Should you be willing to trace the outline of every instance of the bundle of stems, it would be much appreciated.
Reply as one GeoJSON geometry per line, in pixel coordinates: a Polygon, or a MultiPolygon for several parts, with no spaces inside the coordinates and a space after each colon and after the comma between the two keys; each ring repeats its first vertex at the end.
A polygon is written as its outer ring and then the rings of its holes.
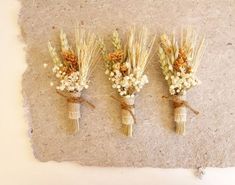
{"type": "Polygon", "coordinates": [[[71,133],[75,133],[79,130],[80,108],[80,104],[84,102],[93,107],[93,105],[83,98],[81,96],[83,90],[88,88],[90,75],[91,75],[99,58],[99,45],[96,36],[88,31],[84,30],[83,28],[77,27],[75,31],[75,42],[76,48],[74,51],[69,43],[66,35],[62,29],[60,33],[61,49],[58,54],[55,48],[48,41],[48,48],[54,65],[52,70],[59,82],[58,86],[56,88],[58,93],[63,96],[67,98],[68,102],[68,117],[72,120],[74,129],[71,133]]]}
{"type": "Polygon", "coordinates": [[[105,64],[106,69],[105,74],[109,75],[109,80],[112,81],[112,87],[117,90],[121,98],[112,97],[121,103],[122,115],[122,123],[124,127],[125,131],[128,136],[132,136],[133,128],[133,124],[136,122],[134,114],[135,114],[134,108],[135,96],[143,87],[148,81],[148,77],[144,74],[146,67],[148,63],[152,48],[155,40],[155,36],[149,40],[148,30],[146,28],[142,28],[138,30],[136,27],[132,27],[127,35],[127,41],[125,45],[122,44],[121,40],[117,31],[114,31],[112,37],[112,43],[114,48],[112,52],[108,52],[103,41],[101,39],[100,44],[101,50],[105,64]]]}
{"type": "Polygon", "coordinates": [[[201,36],[200,42],[198,42],[198,36],[192,28],[188,28],[181,31],[181,36],[179,44],[175,37],[175,32],[170,36],[163,34],[160,38],[160,45],[158,51],[161,66],[163,74],[169,86],[169,92],[171,96],[170,98],[173,102],[174,110],[174,119],[176,123],[176,132],[183,135],[185,132],[186,114],[187,116],[186,108],[188,108],[196,114],[199,113],[191,108],[186,100],[186,94],[188,90],[200,83],[196,76],[196,72],[203,55],[205,48],[205,38],[201,36]]]}

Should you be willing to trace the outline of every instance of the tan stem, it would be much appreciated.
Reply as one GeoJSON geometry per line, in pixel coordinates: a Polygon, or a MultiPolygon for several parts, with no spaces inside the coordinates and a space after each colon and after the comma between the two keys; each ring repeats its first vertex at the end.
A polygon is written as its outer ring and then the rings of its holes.
{"type": "Polygon", "coordinates": [[[184,135],[185,133],[185,123],[187,122],[176,122],[176,133],[180,135],[184,135]]]}
{"type": "Polygon", "coordinates": [[[79,119],[70,119],[70,121],[67,126],[67,130],[69,134],[76,134],[79,130],[79,119]]]}
{"type": "Polygon", "coordinates": [[[130,137],[132,137],[133,133],[133,125],[128,125],[127,135],[130,137]]]}
{"type": "Polygon", "coordinates": [[[134,104],[135,99],[134,97],[130,98],[122,97],[122,101],[129,106],[131,107],[127,109],[122,108],[121,115],[122,113],[122,123],[125,129],[125,132],[127,136],[132,137],[133,135],[133,125],[135,121],[133,117],[134,113],[135,115],[134,104]],[[132,115],[131,113],[132,111],[132,115]]]}
{"type": "MultiPolygon", "coordinates": [[[[74,131],[73,132],[73,133],[77,133],[79,131],[80,119],[81,116],[80,111],[80,103],[76,102],[68,102],[68,117],[71,121],[72,127],[74,131]]],[[[74,98],[79,97],[80,97],[80,93],[70,93],[70,96],[74,98]]]]}
{"type": "MultiPolygon", "coordinates": [[[[174,113],[174,120],[176,123],[176,133],[181,134],[179,135],[184,135],[185,133],[185,127],[187,116],[187,111],[185,106],[183,104],[182,106],[176,107],[175,106],[174,113]]],[[[184,96],[177,96],[177,99],[181,101],[186,101],[186,95],[182,95],[184,96]]]]}

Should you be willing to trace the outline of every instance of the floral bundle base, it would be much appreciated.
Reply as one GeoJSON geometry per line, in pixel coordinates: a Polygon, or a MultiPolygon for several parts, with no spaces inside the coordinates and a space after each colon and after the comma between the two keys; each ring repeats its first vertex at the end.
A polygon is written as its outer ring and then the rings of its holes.
{"type": "Polygon", "coordinates": [[[55,88],[57,89],[57,93],[66,98],[68,102],[68,118],[72,120],[74,129],[73,133],[76,133],[79,129],[79,119],[81,118],[80,111],[80,104],[85,103],[89,105],[94,108],[94,105],[93,105],[83,98],[81,96],[83,90],[88,88],[89,78],[95,66],[95,64],[98,60],[99,47],[95,35],[88,32],[80,28],[76,28],[76,37],[75,41],[76,45],[76,53],[69,44],[65,33],[62,30],[60,34],[61,46],[61,50],[60,52],[61,56],[57,53],[55,48],[51,45],[50,41],[48,44],[48,48],[54,64],[52,71],[59,80],[59,85],[55,88]]]}
{"type": "Polygon", "coordinates": [[[183,135],[185,132],[185,127],[187,112],[186,108],[188,108],[196,114],[200,113],[191,108],[191,107],[186,100],[186,92],[193,87],[198,85],[200,83],[195,74],[202,57],[205,46],[204,41],[204,36],[198,44],[197,41],[198,36],[192,29],[188,28],[188,29],[181,31],[181,39],[179,45],[175,38],[174,32],[170,38],[167,34],[163,34],[160,39],[160,44],[158,52],[160,60],[161,67],[165,78],[169,86],[169,93],[172,95],[169,99],[173,101],[174,111],[174,120],[176,123],[176,132],[183,135]]]}
{"type": "Polygon", "coordinates": [[[102,40],[100,45],[106,69],[105,74],[109,76],[109,79],[112,83],[112,87],[117,90],[121,98],[117,98],[113,96],[111,97],[119,102],[121,106],[122,122],[125,132],[128,136],[132,136],[133,130],[133,125],[136,121],[134,107],[136,94],[141,90],[146,83],[148,83],[148,77],[144,73],[147,65],[149,61],[149,57],[154,43],[155,37],[150,40],[149,38],[147,29],[144,28],[140,30],[137,30],[133,27],[130,31],[127,38],[127,43],[123,46],[117,30],[114,32],[112,38],[112,43],[114,47],[113,52],[108,53],[104,44],[102,40]]]}

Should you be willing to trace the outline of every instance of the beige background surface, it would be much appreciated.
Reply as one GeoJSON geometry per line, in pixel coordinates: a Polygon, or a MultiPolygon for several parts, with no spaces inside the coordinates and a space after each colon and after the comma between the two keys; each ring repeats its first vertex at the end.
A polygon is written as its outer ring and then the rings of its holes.
{"type": "Polygon", "coordinates": [[[7,1],[0,1],[0,29],[0,50],[1,54],[0,69],[0,79],[1,87],[5,89],[0,91],[0,99],[1,105],[0,110],[1,114],[0,119],[0,170],[0,184],[9,185],[49,185],[53,184],[62,185],[75,185],[79,184],[86,185],[107,185],[111,184],[115,185],[122,184],[135,185],[144,185],[142,184],[154,185],[158,184],[169,185],[231,185],[235,185],[235,168],[207,168],[203,181],[193,177],[192,170],[174,169],[142,168],[106,168],[82,167],[70,162],[65,162],[61,163],[53,162],[41,163],[33,157],[28,134],[28,124],[24,116],[24,111],[22,107],[21,82],[22,74],[26,68],[25,59],[25,55],[23,51],[23,46],[16,37],[19,32],[17,25],[17,15],[19,8],[19,3],[14,0],[7,1]]]}
{"type": "Polygon", "coordinates": [[[135,0],[123,1],[111,1],[107,0],[95,1],[66,1],[44,0],[38,1],[22,0],[23,7],[20,16],[20,22],[24,39],[27,45],[27,56],[28,67],[23,77],[23,93],[26,106],[29,110],[28,118],[32,129],[32,144],[36,158],[42,161],[54,160],[59,161],[77,161],[80,165],[105,166],[129,166],[142,167],[146,166],[167,168],[178,167],[186,168],[212,166],[223,167],[235,165],[235,149],[234,100],[235,87],[234,74],[235,12],[235,2],[226,0],[196,1],[184,1],[177,3],[170,1],[135,0]],[[47,40],[58,44],[59,29],[64,28],[68,33],[72,42],[73,38],[74,28],[76,22],[80,23],[107,39],[112,31],[117,28],[125,32],[130,24],[145,25],[149,27],[152,32],[159,34],[166,30],[179,30],[179,26],[185,26],[189,24],[197,28],[199,32],[207,34],[208,48],[199,69],[198,76],[202,81],[202,85],[192,90],[188,94],[190,104],[201,112],[200,116],[196,117],[191,113],[188,114],[187,133],[185,137],[180,137],[174,133],[173,113],[171,104],[160,97],[168,94],[167,86],[164,80],[159,67],[157,56],[153,58],[147,72],[150,82],[141,92],[136,99],[136,114],[138,124],[134,127],[134,138],[127,138],[121,133],[120,108],[118,103],[112,100],[109,96],[115,93],[105,75],[102,63],[96,68],[89,89],[84,92],[84,97],[92,101],[97,107],[94,111],[86,107],[82,107],[81,129],[79,134],[72,136],[66,135],[63,129],[68,124],[67,113],[67,102],[55,93],[55,89],[49,86],[52,75],[49,64],[47,71],[43,67],[43,63],[52,63],[47,50],[47,40]]]}

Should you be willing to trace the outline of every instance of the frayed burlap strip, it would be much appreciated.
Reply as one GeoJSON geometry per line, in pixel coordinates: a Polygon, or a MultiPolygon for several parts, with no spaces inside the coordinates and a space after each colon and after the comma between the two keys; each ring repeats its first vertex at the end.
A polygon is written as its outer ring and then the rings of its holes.
{"type": "Polygon", "coordinates": [[[187,117],[187,108],[193,112],[194,114],[198,115],[199,113],[198,111],[192,108],[186,100],[186,94],[184,95],[175,95],[170,97],[164,96],[161,97],[164,98],[168,99],[173,102],[174,112],[174,120],[176,123],[176,133],[181,134],[179,135],[184,135],[185,133],[187,117]]]}
{"type": "Polygon", "coordinates": [[[185,106],[181,104],[181,102],[186,100],[186,95],[182,95],[184,96],[177,96],[173,99],[174,111],[174,120],[176,123],[176,133],[181,134],[179,135],[184,135],[185,133],[185,125],[187,118],[187,111],[185,106]]]}
{"type": "Polygon", "coordinates": [[[197,115],[199,112],[195,110],[190,106],[186,100],[186,94],[184,95],[178,95],[173,97],[172,102],[173,100],[174,112],[174,120],[176,123],[176,133],[181,134],[179,135],[184,135],[185,133],[185,126],[187,119],[187,112],[186,108],[188,108],[197,115]]]}
{"type": "Polygon", "coordinates": [[[113,96],[110,97],[112,98],[120,103],[121,107],[122,125],[124,129],[125,134],[130,137],[132,137],[133,133],[133,124],[136,123],[135,113],[134,109],[134,105],[135,97],[127,98],[128,97],[123,97],[120,99],[117,98],[113,96]]]}
{"type": "Polygon", "coordinates": [[[79,123],[81,115],[80,112],[80,105],[81,103],[85,103],[94,109],[95,107],[94,105],[85,99],[81,97],[81,93],[79,92],[72,92],[68,93],[68,95],[63,93],[59,91],[57,91],[58,94],[66,98],[67,98],[68,104],[68,118],[72,121],[69,125],[68,133],[73,134],[74,134],[79,131],[79,127],[80,123],[79,123]]]}
{"type": "Polygon", "coordinates": [[[124,97],[122,97],[122,101],[123,103],[121,107],[122,111],[121,109],[122,120],[122,124],[127,135],[127,136],[132,137],[133,133],[133,125],[135,122],[135,118],[134,116],[135,112],[134,107],[135,97],[128,98],[124,97]]]}
{"type": "Polygon", "coordinates": [[[81,116],[80,111],[80,102],[76,100],[81,97],[81,93],[77,92],[75,93],[70,93],[70,97],[72,98],[68,98],[68,117],[72,122],[73,127],[74,125],[73,129],[74,127],[74,133],[78,132],[79,131],[80,119],[81,116]]]}

